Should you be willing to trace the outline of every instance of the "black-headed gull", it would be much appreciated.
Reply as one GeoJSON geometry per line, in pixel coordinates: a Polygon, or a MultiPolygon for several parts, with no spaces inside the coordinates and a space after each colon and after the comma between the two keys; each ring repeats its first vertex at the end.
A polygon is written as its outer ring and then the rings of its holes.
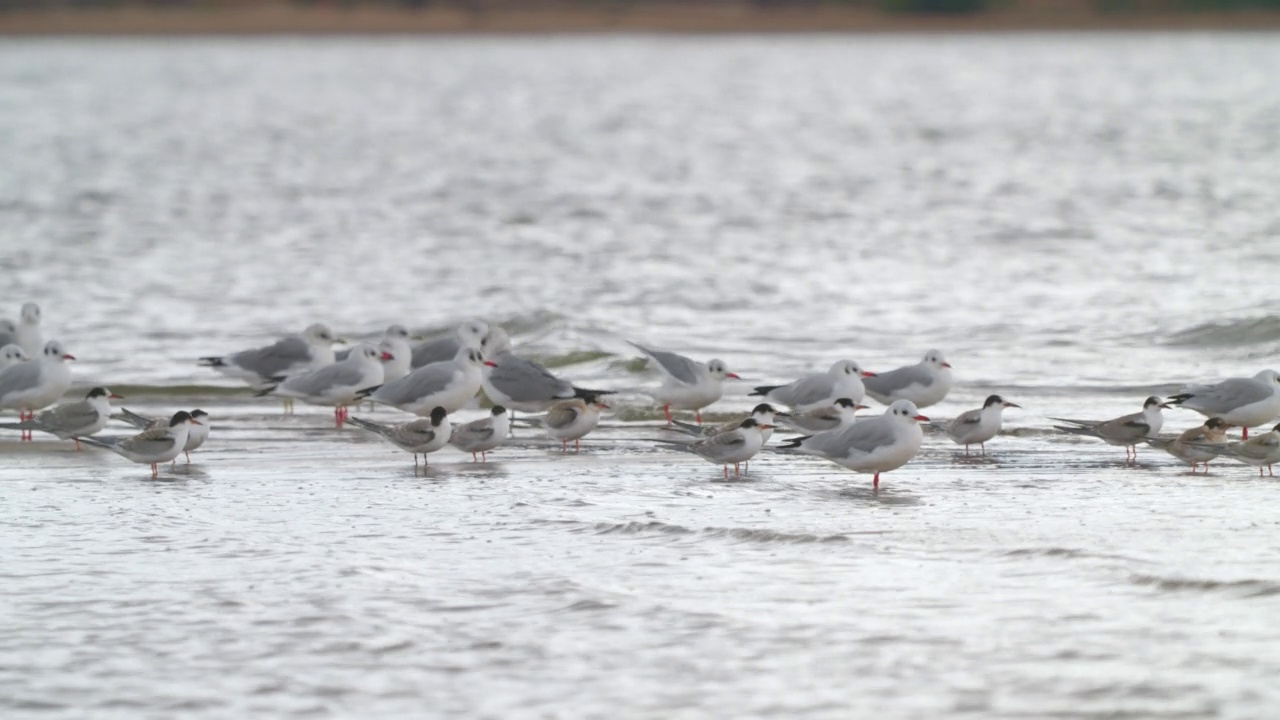
{"type": "Polygon", "coordinates": [[[495,355],[485,354],[494,365],[483,381],[483,389],[492,402],[512,410],[529,413],[544,412],[558,402],[574,398],[594,398],[611,393],[607,391],[583,389],[557,377],[540,364],[517,356],[507,351],[495,355]]]}
{"type": "Polygon", "coordinates": [[[692,453],[714,464],[723,465],[724,477],[728,478],[728,467],[731,463],[735,468],[735,477],[740,477],[740,464],[747,462],[759,452],[765,441],[763,433],[772,430],[772,425],[758,423],[753,416],[739,422],[737,428],[688,443],[675,441],[659,440],[664,445],[692,453]]]}
{"type": "Polygon", "coordinates": [[[418,466],[418,453],[423,455],[423,464],[427,464],[427,455],[443,448],[451,437],[452,429],[446,410],[438,406],[432,409],[429,417],[415,419],[399,425],[385,425],[353,417],[347,418],[351,423],[379,435],[395,446],[413,454],[416,472],[418,466]]]}
{"type": "Polygon", "coordinates": [[[1248,428],[1266,424],[1280,416],[1280,373],[1269,369],[1258,372],[1253,378],[1234,378],[1210,385],[1190,385],[1184,392],[1170,396],[1169,403],[1194,410],[1206,416],[1217,417],[1228,424],[1242,427],[1244,439],[1248,439],[1248,428]]]}
{"type": "Polygon", "coordinates": [[[340,428],[348,415],[347,406],[355,403],[367,393],[381,385],[383,381],[382,363],[393,357],[369,343],[358,344],[346,359],[309,372],[289,377],[278,385],[268,387],[258,392],[259,396],[269,394],[301,400],[309,404],[330,407],[334,407],[335,425],[340,428]]]}
{"type": "Polygon", "coordinates": [[[0,347],[0,370],[2,370],[16,364],[28,361],[30,358],[24,350],[20,346],[15,343],[8,343],[0,347]]]}
{"type": "Polygon", "coordinates": [[[509,344],[508,336],[500,328],[492,327],[481,321],[470,321],[462,324],[452,333],[443,336],[430,339],[413,347],[413,354],[411,368],[416,369],[435,362],[446,362],[454,359],[463,347],[482,351],[487,357],[505,350],[509,344]]]}
{"type": "Polygon", "coordinates": [[[483,368],[493,364],[484,360],[481,350],[462,347],[453,360],[434,363],[417,368],[404,377],[384,385],[366,396],[371,400],[422,416],[428,415],[436,406],[444,407],[446,412],[453,413],[465,407],[477,395],[483,380],[483,368]]]}
{"type": "Polygon", "coordinates": [[[487,452],[501,445],[506,439],[510,431],[509,415],[503,406],[494,406],[487,417],[454,427],[449,444],[465,452],[472,453],[474,463],[478,454],[482,462],[487,461],[487,452]]]}
{"type": "Polygon", "coordinates": [[[44,345],[40,326],[41,318],[41,311],[37,303],[29,302],[22,306],[18,323],[13,323],[5,320],[0,328],[0,346],[12,343],[19,345],[28,355],[33,357],[41,351],[44,345]]]}
{"type": "Polygon", "coordinates": [[[925,408],[942,401],[952,387],[952,367],[939,350],[929,350],[919,363],[876,374],[863,380],[867,395],[886,406],[900,399],[909,400],[919,408],[925,408]]]}
{"type": "MultiPolygon", "coordinates": [[[[209,436],[211,427],[207,412],[201,409],[194,409],[189,413],[196,423],[190,426],[186,441],[183,447],[183,453],[188,464],[190,463],[189,453],[198,449],[206,442],[209,436]]],[[[141,415],[122,407],[120,413],[114,414],[112,418],[121,420],[140,429],[150,429],[167,427],[170,420],[162,418],[154,418],[141,415]]]]}
{"type": "Polygon", "coordinates": [[[1071,426],[1054,426],[1059,430],[1070,433],[1098,438],[1111,445],[1124,447],[1126,451],[1126,460],[1136,460],[1136,444],[1147,438],[1157,436],[1163,425],[1162,409],[1169,407],[1160,398],[1152,396],[1146,399],[1141,412],[1126,415],[1106,421],[1077,420],[1062,418],[1049,418],[1071,426]]]}
{"type": "Polygon", "coordinates": [[[651,393],[662,406],[669,425],[672,421],[671,408],[695,411],[695,419],[701,424],[700,410],[718,401],[723,393],[722,383],[726,378],[741,379],[737,374],[728,371],[723,361],[715,359],[702,364],[682,355],[670,352],[654,350],[630,341],[630,344],[649,357],[662,372],[665,377],[663,384],[651,393]]]}
{"type": "Polygon", "coordinates": [[[1193,474],[1200,463],[1204,465],[1206,475],[1208,472],[1208,462],[1217,457],[1222,452],[1222,448],[1209,449],[1200,446],[1205,444],[1223,446],[1227,441],[1226,431],[1232,426],[1216,417],[1207,419],[1202,425],[1184,431],[1175,438],[1148,437],[1143,440],[1154,447],[1164,450],[1172,456],[1191,464],[1193,474]]]}
{"type": "MultiPolygon", "coordinates": [[[[212,356],[200,358],[199,365],[212,368],[221,373],[241,380],[258,390],[279,383],[281,378],[307,372],[332,364],[334,360],[333,343],[343,341],[336,338],[330,329],[322,323],[316,323],[309,326],[299,335],[288,336],[268,346],[246,350],[223,356],[212,356]]],[[[286,410],[291,409],[291,404],[286,401],[286,410]]]]}
{"type": "MultiPolygon", "coordinates": [[[[383,360],[383,382],[389,382],[407,375],[411,368],[412,350],[408,342],[410,335],[407,329],[402,325],[394,324],[387,327],[376,344],[378,349],[388,354],[391,358],[383,360]]],[[[354,348],[335,351],[335,362],[340,362],[348,358],[354,348]]]]}
{"type": "Polygon", "coordinates": [[[979,444],[985,456],[985,442],[995,437],[1001,429],[1004,408],[1019,408],[1019,405],[1006,401],[1000,395],[990,395],[986,399],[982,408],[966,411],[945,424],[943,428],[949,438],[954,442],[965,446],[965,454],[969,455],[969,445],[979,444]]]}
{"type": "MultiPolygon", "coordinates": [[[[76,359],[67,352],[58,340],[50,340],[34,360],[13,365],[0,371],[0,409],[14,409],[20,412],[20,422],[34,417],[34,411],[47,407],[61,398],[70,387],[71,373],[67,361],[76,359]]],[[[30,431],[24,431],[21,439],[30,441],[31,437],[30,431]]]]}
{"type": "Polygon", "coordinates": [[[868,407],[855,403],[851,398],[839,398],[830,406],[819,408],[803,413],[778,413],[777,417],[781,423],[797,430],[812,433],[824,432],[834,430],[854,421],[856,417],[857,410],[868,407]]]}
{"type": "Polygon", "coordinates": [[[111,416],[112,411],[110,400],[122,398],[104,387],[95,387],[90,390],[83,400],[61,404],[37,414],[34,417],[18,423],[2,423],[0,428],[24,430],[29,436],[31,431],[39,431],[55,435],[62,440],[72,439],[76,441],[76,448],[80,449],[79,437],[96,434],[105,427],[111,416]]]}
{"type": "Polygon", "coordinates": [[[807,375],[785,385],[756,386],[750,396],[763,396],[772,401],[790,407],[794,412],[801,413],[829,407],[839,398],[849,398],[856,404],[862,400],[865,394],[864,378],[874,377],[874,373],[866,372],[853,360],[840,360],[833,364],[827,372],[807,375]]]}
{"type": "Polygon", "coordinates": [[[884,414],[849,424],[837,430],[792,439],[780,449],[824,458],[857,473],[874,473],[873,488],[878,489],[880,474],[894,470],[906,464],[919,452],[923,439],[923,432],[918,423],[929,421],[928,417],[922,415],[911,400],[896,400],[888,407],[884,414]]]}
{"type": "Polygon", "coordinates": [[[199,423],[186,411],[180,411],[173,415],[167,426],[149,429],[133,436],[108,438],[85,437],[81,440],[88,444],[108,449],[136,463],[151,465],[152,477],[158,476],[158,464],[176,459],[185,446],[190,427],[199,423]]]}

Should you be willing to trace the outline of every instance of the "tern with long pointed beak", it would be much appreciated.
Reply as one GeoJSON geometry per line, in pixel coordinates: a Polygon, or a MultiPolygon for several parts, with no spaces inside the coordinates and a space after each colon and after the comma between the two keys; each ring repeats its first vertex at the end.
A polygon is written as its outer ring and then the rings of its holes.
{"type": "MultiPolygon", "coordinates": [[[[742,420],[747,418],[739,418],[728,422],[711,425],[700,425],[674,420],[671,429],[675,430],[694,437],[704,438],[735,430],[741,427],[742,420]]],[[[763,439],[766,443],[772,435],[775,419],[780,413],[771,405],[767,403],[761,403],[755,406],[748,417],[755,420],[759,426],[769,426],[761,432],[763,439]]]]}
{"type": "Polygon", "coordinates": [[[919,363],[876,374],[863,380],[867,395],[886,406],[900,399],[909,400],[919,408],[925,408],[942,401],[952,387],[952,366],[937,349],[929,351],[919,363]]]}
{"type": "Polygon", "coordinates": [[[778,413],[777,418],[780,423],[796,430],[811,433],[817,433],[831,431],[853,422],[856,418],[856,411],[868,407],[856,403],[850,398],[839,398],[830,406],[819,408],[803,413],[778,413]]]}
{"type": "MultiPolygon", "coordinates": [[[[58,340],[50,340],[35,360],[13,365],[0,371],[0,409],[14,409],[20,412],[19,422],[33,419],[35,411],[48,407],[62,397],[70,387],[71,373],[67,361],[76,359],[67,352],[58,340]]],[[[30,430],[24,430],[21,435],[21,441],[29,441],[33,438],[30,430]]]]}
{"type": "Polygon", "coordinates": [[[391,406],[421,416],[427,416],[436,406],[443,407],[449,413],[457,412],[473,400],[481,387],[485,369],[493,366],[492,362],[484,360],[480,350],[462,347],[453,360],[429,364],[413,370],[406,376],[367,393],[367,397],[375,402],[391,406]]]}
{"type": "MultiPolygon", "coordinates": [[[[209,436],[211,427],[207,412],[200,409],[193,409],[190,414],[197,424],[193,424],[189,429],[186,442],[183,447],[183,453],[189,465],[190,457],[189,453],[198,449],[206,442],[209,436]]],[[[119,413],[112,415],[112,419],[119,419],[139,429],[148,429],[163,428],[168,426],[169,420],[162,418],[154,418],[141,415],[122,407],[119,413]]]]}
{"type": "Polygon", "coordinates": [[[422,453],[424,466],[428,464],[427,455],[443,448],[451,437],[452,429],[446,410],[438,406],[432,409],[429,417],[416,419],[399,425],[390,426],[369,421],[356,417],[350,417],[349,421],[357,426],[375,433],[397,447],[414,455],[415,471],[418,467],[418,454],[422,453]]]}
{"type": "MultiPolygon", "coordinates": [[[[316,323],[307,327],[300,335],[288,336],[271,345],[242,351],[227,356],[212,356],[200,358],[198,365],[209,367],[222,374],[242,380],[257,391],[279,383],[281,377],[288,377],[315,370],[333,363],[335,358],[332,344],[346,342],[335,337],[332,331],[322,323],[316,323]]],[[[286,398],[284,404],[286,414],[292,412],[292,400],[286,398]]]]}
{"type": "Polygon", "coordinates": [[[503,406],[494,406],[487,417],[455,427],[449,440],[449,444],[465,452],[472,453],[474,463],[478,454],[481,462],[487,462],[487,452],[501,445],[506,439],[510,431],[509,415],[503,406]]]}
{"type": "Polygon", "coordinates": [[[13,365],[28,361],[30,358],[22,348],[15,343],[8,343],[0,347],[0,370],[3,370],[13,365]]]}
{"type": "Polygon", "coordinates": [[[258,396],[274,393],[279,396],[299,399],[309,404],[334,408],[335,426],[341,428],[348,415],[347,406],[356,403],[364,393],[381,385],[383,381],[382,363],[393,359],[392,355],[368,343],[362,343],[355,347],[346,360],[328,365],[317,370],[288,378],[279,384],[257,392],[258,396]]]}
{"type": "Polygon", "coordinates": [[[136,463],[150,465],[152,478],[158,476],[158,465],[175,459],[184,449],[190,427],[201,424],[186,411],[178,411],[170,420],[166,427],[149,429],[130,437],[99,438],[95,437],[85,437],[81,440],[88,444],[108,449],[136,463]]]}
{"type": "Polygon", "coordinates": [[[81,449],[78,437],[92,435],[102,430],[110,419],[112,409],[109,400],[123,398],[102,387],[92,388],[83,400],[61,404],[37,414],[24,422],[0,424],[0,428],[23,430],[27,432],[39,431],[55,435],[62,440],[70,439],[75,440],[77,450],[81,449]]]}
{"type": "Polygon", "coordinates": [[[985,456],[985,442],[995,437],[1000,431],[1002,426],[1003,412],[1005,408],[1020,408],[1019,405],[1005,401],[1000,395],[990,395],[986,399],[982,408],[966,411],[944,425],[943,429],[952,441],[965,446],[965,455],[969,455],[969,445],[978,444],[985,456]]]}
{"type": "Polygon", "coordinates": [[[567,443],[573,440],[576,454],[580,448],[580,439],[596,428],[599,422],[602,410],[607,409],[608,405],[599,399],[598,395],[586,390],[585,397],[574,398],[555,403],[544,416],[536,419],[551,438],[562,441],[562,452],[567,452],[567,443]]]}
{"type": "Polygon", "coordinates": [[[918,423],[929,421],[910,400],[897,400],[890,405],[883,415],[862,420],[833,431],[790,439],[780,450],[821,457],[855,472],[873,475],[873,489],[878,490],[880,474],[902,467],[918,453],[923,440],[923,432],[918,423]]]}
{"type": "Polygon", "coordinates": [[[1211,385],[1190,385],[1184,392],[1170,396],[1170,404],[1194,410],[1206,416],[1217,417],[1227,424],[1241,427],[1244,440],[1248,438],[1248,428],[1267,424],[1280,415],[1280,373],[1269,369],[1258,372],[1253,378],[1233,378],[1211,385]]]}
{"type": "Polygon", "coordinates": [[[1147,438],[1157,436],[1163,425],[1162,409],[1169,408],[1160,398],[1152,396],[1146,399],[1142,411],[1106,421],[1075,420],[1062,418],[1049,418],[1061,422],[1068,423],[1070,426],[1053,426],[1059,430],[1070,433],[1098,438],[1111,445],[1124,447],[1126,451],[1126,462],[1136,461],[1136,445],[1147,438]]]}
{"type": "Polygon", "coordinates": [[[486,338],[490,335],[491,330],[488,324],[481,321],[469,321],[458,326],[455,331],[439,337],[434,337],[414,346],[410,369],[416,369],[433,363],[450,361],[457,357],[461,348],[466,348],[484,351],[486,338]]]}
{"type": "Polygon", "coordinates": [[[1174,457],[1190,464],[1194,474],[1198,465],[1203,464],[1207,475],[1209,462],[1223,453],[1227,439],[1226,432],[1231,425],[1214,416],[1201,425],[1185,431],[1175,438],[1148,437],[1143,440],[1153,447],[1164,450],[1174,457]],[[1213,448],[1201,447],[1204,445],[1218,446],[1213,448]]]}
{"type": "Polygon", "coordinates": [[[661,371],[665,378],[663,384],[652,392],[653,397],[661,404],[668,424],[672,424],[671,409],[693,410],[698,424],[702,424],[700,410],[718,401],[723,395],[722,383],[726,379],[741,379],[737,374],[729,371],[721,360],[715,359],[705,363],[699,363],[685,356],[670,352],[655,350],[630,342],[632,346],[644,353],[661,371]]]}
{"type": "Polygon", "coordinates": [[[764,444],[764,432],[773,430],[772,424],[759,424],[753,416],[739,422],[738,428],[689,443],[669,440],[658,440],[665,445],[695,454],[712,463],[722,465],[725,479],[728,478],[728,467],[731,463],[735,469],[735,477],[740,477],[740,465],[747,462],[758,453],[764,444]]]}
{"type": "Polygon", "coordinates": [[[866,372],[853,360],[840,360],[833,364],[826,373],[811,374],[785,385],[756,386],[750,396],[763,396],[773,402],[788,406],[795,412],[800,413],[830,407],[839,398],[849,398],[856,404],[862,401],[866,391],[863,378],[875,377],[874,373],[866,372]]]}
{"type": "Polygon", "coordinates": [[[528,413],[547,412],[552,406],[569,399],[579,398],[592,405],[600,395],[612,394],[608,391],[583,389],[557,377],[539,363],[519,357],[506,350],[495,355],[485,354],[494,365],[483,381],[483,389],[492,402],[512,410],[528,413]]]}
{"type": "Polygon", "coordinates": [[[1280,423],[1270,431],[1241,442],[1232,442],[1224,445],[1204,444],[1194,444],[1194,446],[1207,451],[1214,451],[1258,468],[1259,477],[1263,476],[1262,467],[1266,466],[1269,475],[1274,477],[1272,466],[1280,461],[1280,423]]]}

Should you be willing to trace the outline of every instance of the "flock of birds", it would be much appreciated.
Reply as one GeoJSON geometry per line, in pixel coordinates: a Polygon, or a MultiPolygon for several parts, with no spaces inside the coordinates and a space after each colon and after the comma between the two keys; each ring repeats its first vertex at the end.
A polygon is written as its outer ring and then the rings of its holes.
{"type": "MultiPolygon", "coordinates": [[[[292,413],[292,400],[333,408],[337,428],[348,422],[382,437],[419,459],[450,445],[481,460],[509,438],[514,411],[538,415],[528,419],[567,449],[596,428],[614,390],[584,389],[556,376],[539,363],[512,353],[506,332],[478,321],[464,323],[452,334],[413,344],[411,334],[399,324],[388,327],[380,339],[335,353],[332,346],[341,341],[322,323],[266,346],[200,359],[199,364],[246,382],[259,394],[283,398],[286,413],[292,413]],[[388,425],[350,416],[349,408],[367,400],[419,416],[402,424],[388,425]],[[484,418],[461,424],[452,424],[450,416],[473,402],[481,389],[495,405],[484,418]]],[[[902,467],[922,449],[924,409],[945,399],[952,386],[952,368],[940,351],[930,350],[919,363],[880,373],[868,372],[851,360],[836,361],[827,372],[808,375],[782,385],[759,386],[751,393],[763,399],[745,419],[720,425],[702,425],[701,410],[721,400],[725,380],[740,378],[719,359],[701,363],[682,355],[631,343],[663,374],[663,383],[649,392],[662,408],[669,427],[687,437],[654,441],[696,455],[736,473],[765,446],[776,427],[805,433],[770,449],[820,457],[855,472],[871,474],[878,489],[880,474],[902,467]],[[887,407],[881,414],[857,416],[867,397],[887,407]],[[694,424],[673,418],[672,410],[694,412],[694,424]]],[[[149,418],[124,409],[114,414],[110,401],[119,397],[103,387],[92,388],[83,400],[55,405],[71,388],[70,355],[58,340],[42,341],[40,307],[27,302],[17,323],[0,319],[0,410],[18,410],[19,423],[0,423],[0,428],[19,430],[25,442],[37,431],[104,448],[158,472],[159,465],[201,447],[210,436],[207,412],[181,410],[167,418],[149,418]],[[132,436],[94,437],[114,418],[143,430],[132,436]]],[[[1248,428],[1269,424],[1280,415],[1280,374],[1265,369],[1253,377],[1192,386],[1166,400],[1147,398],[1140,412],[1105,421],[1054,418],[1063,432],[1094,437],[1125,449],[1127,461],[1136,458],[1137,444],[1146,442],[1197,468],[1222,455],[1262,468],[1280,462],[1280,426],[1249,439],[1248,428]],[[1173,405],[1196,410],[1209,420],[1174,437],[1161,437],[1163,410],[1173,405]],[[1244,429],[1241,441],[1229,443],[1226,432],[1231,426],[1244,429]]],[[[937,425],[955,444],[981,449],[1001,431],[1004,409],[1019,406],[992,394],[983,405],[937,425]]]]}

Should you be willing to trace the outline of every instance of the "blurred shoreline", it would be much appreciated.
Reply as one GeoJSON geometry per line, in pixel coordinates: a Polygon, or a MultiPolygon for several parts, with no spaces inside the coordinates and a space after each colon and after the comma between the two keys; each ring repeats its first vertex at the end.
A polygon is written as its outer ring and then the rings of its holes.
{"type": "Polygon", "coordinates": [[[964,14],[924,14],[892,13],[864,7],[760,7],[747,5],[582,7],[492,8],[469,10],[456,7],[432,7],[414,10],[386,6],[342,7],[267,4],[231,7],[154,7],[19,9],[0,11],[0,36],[83,35],[254,35],[471,34],[658,33],[979,32],[1280,30],[1280,11],[1253,10],[1219,11],[1102,12],[1086,7],[1015,7],[964,14]]]}

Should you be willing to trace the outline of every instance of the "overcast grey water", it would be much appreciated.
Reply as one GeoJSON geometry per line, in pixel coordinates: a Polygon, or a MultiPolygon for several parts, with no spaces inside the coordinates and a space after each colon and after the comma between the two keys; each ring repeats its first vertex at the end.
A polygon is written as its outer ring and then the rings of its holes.
{"type": "MultiPolygon", "coordinates": [[[[844,717],[1265,718],[1280,713],[1280,481],[1225,460],[1201,477],[1149,447],[1127,468],[1120,448],[1051,432],[1049,416],[1106,418],[1138,410],[1145,395],[1280,365],[1276,279],[1280,249],[1280,38],[1271,34],[1087,35],[15,41],[0,43],[0,318],[32,299],[43,305],[46,331],[74,352],[77,388],[105,382],[143,413],[201,406],[213,415],[208,446],[158,478],[112,454],[0,434],[0,714],[7,718],[164,717],[844,717]],[[301,403],[295,416],[194,364],[197,357],[255,346],[319,320],[356,339],[396,321],[428,334],[476,317],[503,325],[517,348],[580,384],[624,390],[605,428],[569,457],[527,428],[483,466],[447,449],[416,475],[408,455],[301,403]],[[1017,404],[985,458],[966,458],[941,435],[872,494],[869,479],[815,459],[761,454],[742,481],[721,482],[720,468],[655,446],[660,415],[636,390],[654,384],[627,339],[723,361],[750,381],[730,386],[716,417],[749,409],[748,388],[852,358],[874,371],[911,363],[935,346],[955,365],[956,388],[929,416],[948,419],[996,391],[1017,404]]],[[[1199,424],[1196,413],[1168,410],[1166,433],[1199,424]]]]}

